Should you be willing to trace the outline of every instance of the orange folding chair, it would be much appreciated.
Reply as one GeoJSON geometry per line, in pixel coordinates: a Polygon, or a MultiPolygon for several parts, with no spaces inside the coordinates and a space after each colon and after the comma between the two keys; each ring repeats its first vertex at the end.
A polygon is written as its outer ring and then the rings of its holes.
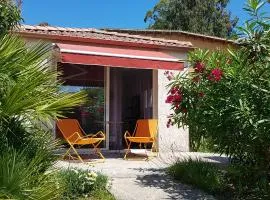
{"type": "Polygon", "coordinates": [[[127,145],[127,150],[124,156],[124,159],[127,159],[127,155],[131,152],[131,144],[134,143],[139,143],[140,149],[142,144],[144,144],[145,150],[147,144],[151,144],[152,143],[151,149],[151,153],[153,153],[154,148],[157,153],[157,136],[158,124],[158,120],[156,119],[139,119],[141,120],[137,120],[136,126],[134,131],[132,135],[127,131],[125,132],[124,137],[125,141],[127,145]]]}
{"type": "Polygon", "coordinates": [[[95,134],[90,134],[86,135],[79,123],[78,120],[74,119],[59,119],[56,124],[59,130],[63,136],[70,146],[70,147],[64,155],[64,158],[67,154],[71,157],[73,157],[70,153],[71,149],[75,153],[78,159],[82,162],[84,162],[83,160],[75,148],[74,145],[78,145],[78,147],[80,147],[86,145],[91,145],[94,149],[95,153],[100,156],[103,161],[105,160],[105,159],[100,150],[101,149],[97,147],[101,144],[101,142],[105,140],[105,134],[101,131],[100,131],[95,134]]]}

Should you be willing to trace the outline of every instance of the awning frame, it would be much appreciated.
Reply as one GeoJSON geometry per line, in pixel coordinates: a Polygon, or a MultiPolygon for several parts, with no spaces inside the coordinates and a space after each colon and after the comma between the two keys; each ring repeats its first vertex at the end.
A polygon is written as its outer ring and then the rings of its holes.
{"type": "Polygon", "coordinates": [[[54,44],[54,46],[58,47],[60,55],[60,63],[69,63],[87,65],[91,65],[113,67],[131,68],[144,69],[153,69],[176,70],[184,70],[184,60],[179,59],[169,54],[162,51],[157,50],[153,51],[153,50],[149,51],[146,49],[126,49],[109,46],[105,47],[99,46],[95,46],[67,44],[60,43],[58,44],[54,44]],[[156,52],[157,56],[155,57],[156,52]],[[127,52],[125,55],[125,51],[127,52]]]}
{"type": "Polygon", "coordinates": [[[153,57],[145,56],[138,56],[132,55],[134,56],[129,55],[121,54],[105,53],[89,51],[74,50],[66,49],[60,49],[60,52],[63,53],[70,53],[77,54],[90,55],[107,56],[112,57],[129,58],[135,58],[140,59],[153,60],[173,62],[182,62],[184,61],[180,59],[164,58],[153,57]]]}

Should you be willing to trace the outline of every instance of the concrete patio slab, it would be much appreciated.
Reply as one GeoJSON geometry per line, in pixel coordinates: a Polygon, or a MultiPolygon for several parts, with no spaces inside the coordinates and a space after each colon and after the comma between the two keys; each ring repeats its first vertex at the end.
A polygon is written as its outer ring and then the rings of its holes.
{"type": "Polygon", "coordinates": [[[117,154],[104,154],[107,158],[104,163],[97,163],[92,166],[76,162],[60,161],[56,164],[56,167],[65,168],[76,168],[92,170],[107,175],[111,180],[110,190],[117,200],[163,200],[174,199],[181,200],[215,199],[211,196],[206,194],[201,191],[190,186],[185,185],[175,181],[165,173],[165,168],[178,159],[184,159],[190,157],[194,159],[200,158],[200,159],[223,164],[228,162],[228,158],[213,154],[197,153],[192,153],[184,153],[164,154],[149,161],[139,160],[124,160],[117,154]]]}

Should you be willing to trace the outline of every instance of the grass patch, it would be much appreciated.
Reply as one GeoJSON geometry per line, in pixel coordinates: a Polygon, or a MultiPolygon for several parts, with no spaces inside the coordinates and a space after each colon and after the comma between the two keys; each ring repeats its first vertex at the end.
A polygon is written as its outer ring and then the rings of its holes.
{"type": "Polygon", "coordinates": [[[108,181],[108,177],[100,174],[97,177],[93,190],[90,194],[90,200],[115,200],[114,196],[108,191],[106,185],[107,187],[108,181]]]}
{"type": "Polygon", "coordinates": [[[225,168],[221,168],[221,167],[213,163],[205,162],[199,159],[195,160],[190,159],[179,161],[172,165],[167,169],[167,173],[175,179],[180,181],[184,183],[192,185],[208,193],[214,195],[218,199],[222,200],[237,199],[270,199],[270,195],[269,176],[266,172],[262,172],[258,170],[254,170],[254,166],[250,167],[236,164],[231,164],[225,168]]]}
{"type": "Polygon", "coordinates": [[[89,199],[90,200],[115,200],[114,196],[106,190],[102,189],[97,189],[99,190],[94,190],[91,195],[89,199]]]}
{"type": "Polygon", "coordinates": [[[190,157],[189,159],[183,161],[179,161],[174,164],[168,168],[167,172],[173,177],[177,180],[178,180],[184,183],[193,185],[209,193],[214,194],[218,194],[222,192],[224,188],[224,174],[220,168],[216,165],[212,163],[204,162],[198,159],[193,161],[190,157]]]}

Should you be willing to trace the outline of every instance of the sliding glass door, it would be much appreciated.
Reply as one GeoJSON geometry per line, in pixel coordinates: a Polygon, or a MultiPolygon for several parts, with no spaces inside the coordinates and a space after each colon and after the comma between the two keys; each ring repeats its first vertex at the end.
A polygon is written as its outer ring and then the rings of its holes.
{"type": "MultiPolygon", "coordinates": [[[[95,133],[99,131],[106,133],[105,118],[105,94],[104,67],[96,66],[90,66],[70,64],[60,64],[59,69],[62,73],[61,79],[64,83],[61,89],[65,92],[71,93],[80,91],[84,91],[87,95],[87,99],[86,103],[80,106],[74,108],[71,112],[65,113],[65,116],[68,118],[77,119],[82,127],[86,134],[95,133]]],[[[105,149],[105,141],[103,146],[105,149]]]]}

